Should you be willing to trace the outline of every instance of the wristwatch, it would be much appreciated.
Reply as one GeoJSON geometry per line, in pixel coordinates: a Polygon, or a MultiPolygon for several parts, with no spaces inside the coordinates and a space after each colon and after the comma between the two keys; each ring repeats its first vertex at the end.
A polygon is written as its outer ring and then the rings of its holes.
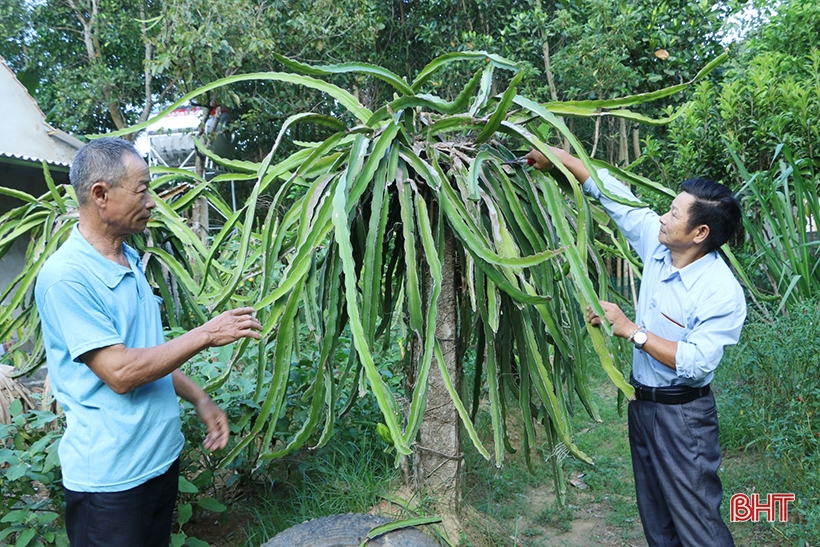
{"type": "Polygon", "coordinates": [[[633,343],[635,348],[641,350],[648,340],[648,336],[646,328],[641,326],[631,334],[627,341],[633,343]]]}

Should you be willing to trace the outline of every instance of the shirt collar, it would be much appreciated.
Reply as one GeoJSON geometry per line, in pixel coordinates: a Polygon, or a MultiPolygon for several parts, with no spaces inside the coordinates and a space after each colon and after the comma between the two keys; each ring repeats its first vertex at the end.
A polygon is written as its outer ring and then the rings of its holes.
{"type": "MultiPolygon", "coordinates": [[[[81,255],[88,268],[90,274],[95,276],[101,280],[108,288],[113,288],[117,286],[126,275],[133,275],[134,273],[131,268],[126,268],[105,257],[86,240],[80,232],[78,226],[74,226],[69,238],[73,243],[76,249],[81,255]]],[[[139,264],[139,258],[136,252],[127,245],[123,243],[123,251],[129,263],[133,267],[139,264]]]]}
{"type": "MultiPolygon", "coordinates": [[[[675,272],[680,276],[682,282],[687,290],[691,290],[692,287],[698,279],[718,258],[717,251],[713,251],[675,272]]],[[[664,248],[653,255],[653,259],[663,261],[667,269],[671,264],[671,254],[668,249],[664,248]]],[[[673,273],[665,278],[668,279],[674,275],[673,273]]]]}

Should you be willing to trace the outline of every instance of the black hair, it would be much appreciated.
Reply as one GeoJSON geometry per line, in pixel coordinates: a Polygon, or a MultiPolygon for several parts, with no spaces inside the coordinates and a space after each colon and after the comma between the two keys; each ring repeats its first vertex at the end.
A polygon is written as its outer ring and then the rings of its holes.
{"type": "Polygon", "coordinates": [[[691,204],[688,211],[688,231],[705,224],[711,229],[709,235],[705,241],[706,251],[710,252],[717,249],[737,233],[741,223],[741,213],[740,202],[730,189],[719,183],[703,178],[693,178],[684,181],[681,185],[682,190],[692,195],[696,198],[691,204]]]}
{"type": "Polygon", "coordinates": [[[113,187],[118,187],[127,174],[124,158],[128,153],[140,158],[142,157],[133,144],[120,138],[105,137],[88,142],[77,153],[73,159],[69,174],[69,178],[74,189],[79,204],[84,205],[88,198],[91,186],[96,182],[101,180],[107,182],[113,187]]]}

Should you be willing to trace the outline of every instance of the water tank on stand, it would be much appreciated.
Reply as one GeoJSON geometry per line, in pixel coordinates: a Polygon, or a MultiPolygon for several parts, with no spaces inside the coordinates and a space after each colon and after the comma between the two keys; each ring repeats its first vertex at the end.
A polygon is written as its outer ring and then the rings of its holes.
{"type": "MultiPolygon", "coordinates": [[[[230,118],[228,109],[217,104],[209,107],[191,105],[178,108],[150,126],[137,138],[135,145],[140,152],[147,156],[149,165],[171,167],[195,170],[196,150],[194,141],[204,118],[205,122],[204,132],[210,138],[202,139],[209,143],[209,148],[219,156],[230,158],[232,154],[231,137],[222,131],[230,118]]],[[[206,158],[205,171],[204,175],[207,180],[216,174],[216,169],[212,161],[206,158]]]]}
{"type": "MultiPolygon", "coordinates": [[[[135,146],[147,159],[149,166],[159,166],[184,169],[194,172],[196,168],[196,148],[193,138],[198,135],[204,119],[204,137],[199,139],[208,145],[209,149],[219,156],[230,159],[233,151],[232,138],[224,129],[230,118],[228,108],[213,104],[209,107],[189,105],[178,108],[148,127],[135,141],[135,146]]],[[[206,199],[200,204],[194,204],[189,221],[193,229],[204,240],[212,227],[218,228],[211,222],[206,199]]],[[[206,156],[203,167],[203,177],[208,181],[219,173],[219,166],[206,156]]],[[[235,189],[231,183],[232,209],[236,209],[235,189]]]]}

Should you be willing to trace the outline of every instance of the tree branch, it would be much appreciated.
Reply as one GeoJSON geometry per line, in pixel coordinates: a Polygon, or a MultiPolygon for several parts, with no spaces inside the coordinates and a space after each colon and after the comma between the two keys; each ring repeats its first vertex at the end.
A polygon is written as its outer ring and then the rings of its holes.
{"type": "Polygon", "coordinates": [[[150,63],[153,59],[153,48],[148,38],[146,22],[147,20],[145,1],[140,4],[140,28],[145,47],[144,60],[144,104],[142,112],[139,117],[140,122],[145,121],[150,115],[153,106],[152,95],[152,82],[153,78],[150,63]]]}
{"type": "MultiPolygon", "coordinates": [[[[83,27],[83,36],[90,68],[104,68],[103,58],[99,38],[95,33],[96,23],[99,13],[99,5],[98,0],[90,0],[90,15],[86,16],[86,12],[82,10],[74,0],[66,0],[83,27]]],[[[128,126],[120,108],[119,101],[115,99],[112,90],[112,84],[102,82],[100,91],[101,91],[108,111],[117,129],[121,129],[128,126]]],[[[132,134],[131,139],[135,138],[132,134]]]]}

